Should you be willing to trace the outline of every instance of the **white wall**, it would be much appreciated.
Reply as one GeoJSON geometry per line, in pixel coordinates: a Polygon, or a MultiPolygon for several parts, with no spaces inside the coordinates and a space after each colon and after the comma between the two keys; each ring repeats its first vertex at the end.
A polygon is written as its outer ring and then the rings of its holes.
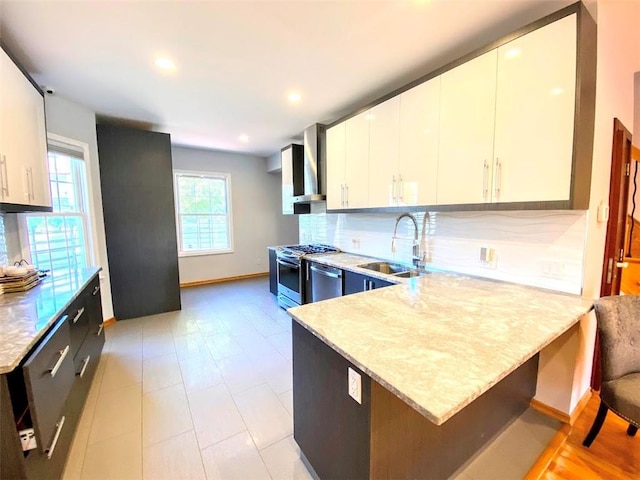
{"type": "Polygon", "coordinates": [[[101,282],[101,290],[103,309],[103,315],[105,319],[113,317],[113,310],[105,236],[99,168],[96,131],[95,113],[84,107],[60,97],[46,95],[46,113],[47,131],[62,136],[88,144],[90,158],[87,166],[89,193],[94,209],[95,230],[94,241],[96,249],[96,265],[102,267],[101,282]]]}
{"type": "Polygon", "coordinates": [[[266,168],[269,173],[281,173],[281,153],[277,152],[266,159],[266,168]]]}
{"type": "Polygon", "coordinates": [[[281,215],[281,176],[267,173],[264,158],[234,153],[195,149],[180,147],[173,147],[172,152],[173,169],[230,173],[231,179],[234,253],[186,257],[180,257],[179,262],[180,283],[185,283],[238,276],[268,271],[267,246],[296,243],[298,236],[297,217],[281,215]]]}

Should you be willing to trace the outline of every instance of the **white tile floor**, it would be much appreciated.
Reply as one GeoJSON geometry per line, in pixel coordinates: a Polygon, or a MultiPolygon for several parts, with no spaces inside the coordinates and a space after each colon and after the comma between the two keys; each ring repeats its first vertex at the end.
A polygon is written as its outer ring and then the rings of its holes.
{"type": "MultiPolygon", "coordinates": [[[[291,344],[291,320],[268,291],[268,279],[261,278],[182,290],[182,311],[122,321],[106,329],[106,344],[74,440],[64,475],[65,480],[86,479],[239,479],[306,479],[317,478],[304,464],[292,435],[293,423],[291,344]]],[[[559,427],[558,423],[530,409],[507,428],[497,439],[452,476],[460,480],[516,480],[523,477],[559,427]]]]}
{"type": "Polygon", "coordinates": [[[233,479],[309,479],[314,477],[301,460],[299,450],[292,437],[291,321],[269,292],[267,278],[183,289],[181,311],[122,321],[106,329],[106,344],[72,447],[64,475],[64,479],[180,479],[184,478],[233,479]]]}

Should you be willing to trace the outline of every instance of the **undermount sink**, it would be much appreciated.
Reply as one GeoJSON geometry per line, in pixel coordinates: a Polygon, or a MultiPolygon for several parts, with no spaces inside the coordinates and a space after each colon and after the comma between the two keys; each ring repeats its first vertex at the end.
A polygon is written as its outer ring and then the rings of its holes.
{"type": "Polygon", "coordinates": [[[410,278],[424,275],[428,273],[428,272],[418,270],[405,265],[392,263],[382,261],[380,262],[375,262],[362,265],[358,267],[402,278],[410,278]]]}
{"type": "Polygon", "coordinates": [[[395,275],[401,273],[407,272],[410,268],[404,265],[391,263],[387,262],[374,262],[358,266],[362,268],[386,274],[395,275]]]}

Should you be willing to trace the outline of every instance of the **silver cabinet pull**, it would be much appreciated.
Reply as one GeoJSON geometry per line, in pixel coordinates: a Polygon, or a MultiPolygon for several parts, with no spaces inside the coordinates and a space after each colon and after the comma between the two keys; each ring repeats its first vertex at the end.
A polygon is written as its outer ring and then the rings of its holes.
{"type": "Polygon", "coordinates": [[[60,420],[56,425],[56,431],[50,447],[45,450],[46,456],[47,454],[47,459],[51,459],[53,454],[61,432],[65,422],[65,416],[62,416],[60,420]]]}
{"type": "Polygon", "coordinates": [[[77,322],[85,311],[85,307],[81,307],[83,308],[79,309],[72,321],[74,325],[77,322]]]}
{"type": "Polygon", "coordinates": [[[341,184],[341,206],[344,206],[345,202],[344,197],[344,184],[341,184]]]}
{"type": "Polygon", "coordinates": [[[495,182],[494,190],[495,200],[499,199],[500,193],[501,182],[502,170],[502,164],[500,160],[496,157],[494,178],[495,182]]]}
{"type": "Polygon", "coordinates": [[[70,347],[68,344],[65,348],[59,351],[59,358],[54,366],[50,371],[51,378],[52,377],[54,377],[61,366],[63,362],[69,351],[70,347]]]}
{"type": "Polygon", "coordinates": [[[483,173],[483,200],[487,200],[488,193],[489,189],[488,183],[489,173],[489,165],[486,159],[484,160],[483,173]]]}
{"type": "Polygon", "coordinates": [[[98,333],[97,331],[96,336],[100,336],[102,334],[104,327],[104,322],[102,322],[101,324],[100,322],[98,333]]]}
{"type": "Polygon", "coordinates": [[[79,377],[82,378],[87,368],[90,361],[91,357],[89,354],[84,360],[83,362],[83,366],[79,374],[79,377]]]}
{"type": "Polygon", "coordinates": [[[363,291],[367,291],[368,290],[368,286],[367,283],[368,283],[366,279],[363,279],[363,291]]]}
{"type": "Polygon", "coordinates": [[[396,179],[395,175],[393,176],[392,177],[392,199],[393,203],[395,203],[397,194],[396,193],[396,179]]]}
{"type": "Polygon", "coordinates": [[[399,175],[398,178],[398,195],[399,201],[404,201],[404,191],[403,193],[404,187],[404,183],[401,175],[399,175]]]}
{"type": "Polygon", "coordinates": [[[92,294],[94,297],[100,290],[100,286],[96,286],[93,291],[92,294]]]}
{"type": "Polygon", "coordinates": [[[347,208],[349,205],[349,188],[348,184],[346,185],[345,186],[345,193],[346,203],[345,201],[347,208]]]}
{"type": "Polygon", "coordinates": [[[33,176],[33,171],[31,167],[29,169],[29,182],[30,196],[32,201],[35,201],[35,192],[33,176]]]}

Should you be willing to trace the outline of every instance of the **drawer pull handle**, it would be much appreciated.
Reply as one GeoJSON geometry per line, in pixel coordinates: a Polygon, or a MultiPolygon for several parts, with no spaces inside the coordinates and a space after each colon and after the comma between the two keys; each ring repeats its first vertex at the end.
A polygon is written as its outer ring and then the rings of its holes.
{"type": "Polygon", "coordinates": [[[100,288],[100,286],[96,286],[93,291],[92,294],[94,296],[99,292],[100,288]]]}
{"type": "Polygon", "coordinates": [[[85,307],[82,307],[77,313],[75,317],[73,318],[73,322],[74,324],[77,323],[77,322],[84,312],[85,311],[85,307]]]}
{"type": "Polygon", "coordinates": [[[69,351],[70,347],[68,344],[65,348],[59,351],[59,358],[55,365],[54,366],[50,371],[51,378],[52,377],[54,377],[61,366],[63,362],[69,351]]]}
{"type": "Polygon", "coordinates": [[[84,360],[82,369],[81,370],[79,374],[79,377],[82,378],[85,372],[90,361],[91,357],[89,354],[84,360]]]}
{"type": "Polygon", "coordinates": [[[56,445],[65,422],[65,416],[62,416],[60,420],[56,425],[56,431],[53,439],[51,445],[45,452],[47,456],[47,459],[51,459],[52,456],[54,452],[56,445]]]}
{"type": "Polygon", "coordinates": [[[104,322],[103,322],[99,325],[99,329],[97,333],[96,332],[96,336],[100,336],[102,334],[104,327],[104,322]]]}

